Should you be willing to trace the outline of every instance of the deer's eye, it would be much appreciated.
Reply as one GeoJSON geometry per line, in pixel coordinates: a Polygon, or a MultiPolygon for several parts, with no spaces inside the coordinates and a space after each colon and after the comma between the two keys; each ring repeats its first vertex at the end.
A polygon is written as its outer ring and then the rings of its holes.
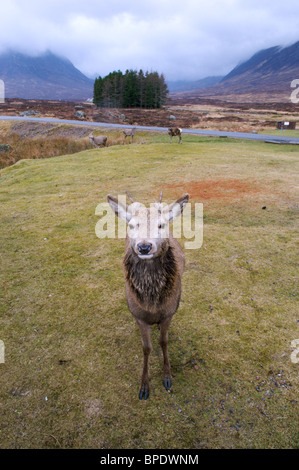
{"type": "Polygon", "coordinates": [[[139,228],[139,224],[134,225],[132,224],[128,224],[129,228],[129,229],[133,230],[134,229],[139,228]]]}

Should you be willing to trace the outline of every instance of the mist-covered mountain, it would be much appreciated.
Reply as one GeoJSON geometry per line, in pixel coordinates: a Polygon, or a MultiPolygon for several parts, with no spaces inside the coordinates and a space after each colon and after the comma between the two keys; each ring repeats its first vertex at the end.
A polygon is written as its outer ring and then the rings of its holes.
{"type": "MultiPolygon", "coordinates": [[[[218,95],[272,93],[291,94],[290,83],[295,79],[299,79],[299,41],[294,44],[286,47],[275,46],[258,52],[248,60],[238,65],[226,77],[209,77],[194,81],[169,81],[167,85],[172,95],[184,93],[186,97],[206,96],[218,95]]],[[[68,59],[57,56],[50,52],[37,56],[32,56],[13,51],[8,51],[0,55],[0,78],[5,82],[5,98],[14,98],[58,100],[85,100],[93,97],[93,88],[94,80],[87,77],[76,68],[68,59]]]]}
{"type": "Polygon", "coordinates": [[[7,51],[0,55],[0,78],[5,82],[5,98],[43,99],[50,100],[85,100],[93,97],[93,88],[94,80],[87,77],[76,68],[68,59],[57,56],[50,52],[37,56],[32,56],[13,51],[7,51]]]}
{"type": "Polygon", "coordinates": [[[273,91],[278,92],[287,89],[289,92],[291,81],[299,77],[299,41],[292,45],[287,47],[276,46],[257,52],[248,60],[234,68],[229,74],[224,77],[218,87],[218,89],[222,89],[233,90],[238,92],[265,91],[273,91]]]}
{"type": "Polygon", "coordinates": [[[295,79],[299,79],[299,41],[287,47],[276,46],[263,50],[256,53],[250,58],[237,66],[217,83],[212,86],[202,87],[188,91],[183,92],[186,99],[196,99],[196,97],[207,96],[243,95],[246,94],[256,95],[261,94],[271,96],[272,93],[278,95],[285,96],[290,95],[291,91],[290,84],[295,79]]]}

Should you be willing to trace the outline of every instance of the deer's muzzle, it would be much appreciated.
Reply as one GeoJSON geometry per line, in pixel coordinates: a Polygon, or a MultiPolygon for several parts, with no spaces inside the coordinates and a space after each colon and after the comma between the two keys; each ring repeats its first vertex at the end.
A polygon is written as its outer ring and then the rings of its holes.
{"type": "Polygon", "coordinates": [[[138,247],[138,251],[140,255],[147,255],[151,251],[152,245],[151,243],[147,244],[144,244],[140,243],[136,246],[138,247]]]}

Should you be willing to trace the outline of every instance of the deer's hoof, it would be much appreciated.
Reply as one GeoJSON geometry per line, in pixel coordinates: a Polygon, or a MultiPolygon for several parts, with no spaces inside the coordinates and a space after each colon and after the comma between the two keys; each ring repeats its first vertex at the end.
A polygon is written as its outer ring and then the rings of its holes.
{"type": "Polygon", "coordinates": [[[141,389],[139,395],[139,399],[142,400],[142,399],[147,400],[147,399],[149,396],[149,391],[147,390],[145,391],[141,389]]]}
{"type": "Polygon", "coordinates": [[[170,389],[172,384],[172,380],[169,378],[167,378],[163,380],[163,384],[166,390],[169,390],[170,389]]]}
{"type": "Polygon", "coordinates": [[[139,394],[139,399],[142,400],[142,399],[147,400],[147,399],[149,396],[149,388],[147,384],[142,384],[139,394]]]}

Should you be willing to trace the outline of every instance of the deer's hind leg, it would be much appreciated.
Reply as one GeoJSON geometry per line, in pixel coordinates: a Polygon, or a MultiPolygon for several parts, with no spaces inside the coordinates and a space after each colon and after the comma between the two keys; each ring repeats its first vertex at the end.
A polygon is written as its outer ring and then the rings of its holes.
{"type": "Polygon", "coordinates": [[[171,318],[167,319],[162,322],[160,322],[160,338],[159,340],[161,348],[162,348],[164,365],[163,366],[163,384],[167,391],[171,388],[172,383],[172,379],[170,363],[168,353],[168,331],[171,320],[171,318]]]}

